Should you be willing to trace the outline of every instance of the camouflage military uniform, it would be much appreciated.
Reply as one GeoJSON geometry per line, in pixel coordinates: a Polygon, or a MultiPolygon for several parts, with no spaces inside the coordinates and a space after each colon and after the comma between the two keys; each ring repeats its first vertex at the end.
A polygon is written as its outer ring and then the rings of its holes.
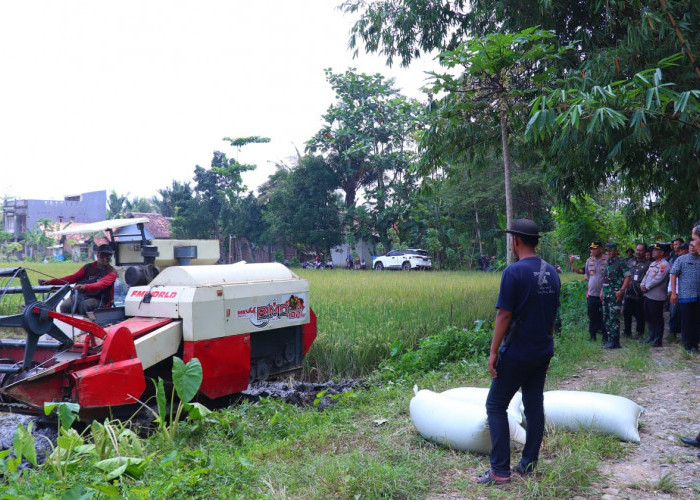
{"type": "Polygon", "coordinates": [[[618,301],[615,294],[622,288],[625,278],[631,275],[627,263],[616,255],[611,259],[606,259],[603,276],[602,299],[603,319],[604,323],[605,335],[609,341],[619,346],[621,312],[622,300],[618,301]]]}

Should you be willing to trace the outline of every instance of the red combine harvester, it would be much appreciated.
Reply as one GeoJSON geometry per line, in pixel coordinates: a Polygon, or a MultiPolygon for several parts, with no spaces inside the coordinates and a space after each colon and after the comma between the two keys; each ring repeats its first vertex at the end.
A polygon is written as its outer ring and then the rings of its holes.
{"type": "Polygon", "coordinates": [[[216,399],[246,390],[251,382],[300,370],[303,359],[316,337],[316,317],[309,304],[309,284],[280,263],[250,264],[242,262],[228,265],[172,266],[163,270],[146,284],[129,288],[122,308],[98,310],[89,318],[57,313],[57,306],[70,291],[72,285],[65,285],[43,300],[38,300],[35,291],[46,287],[32,287],[24,268],[0,269],[0,276],[19,278],[24,304],[23,312],[0,317],[0,327],[24,328],[25,340],[0,339],[0,410],[42,416],[44,402],[71,402],[80,404],[80,419],[89,420],[132,407],[144,394],[150,378],[170,376],[173,356],[179,356],[186,362],[195,357],[201,361],[203,373],[200,395],[216,399]]]}

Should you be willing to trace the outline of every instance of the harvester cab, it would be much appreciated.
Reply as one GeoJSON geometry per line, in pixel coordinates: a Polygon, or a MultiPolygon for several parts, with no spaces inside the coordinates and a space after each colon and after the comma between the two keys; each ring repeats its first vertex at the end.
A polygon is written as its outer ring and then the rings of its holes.
{"type": "MultiPolygon", "coordinates": [[[[88,318],[57,312],[57,306],[70,291],[70,284],[48,291],[45,287],[32,287],[24,268],[1,269],[0,276],[17,278],[22,286],[0,288],[0,297],[12,291],[20,292],[24,302],[22,312],[0,316],[0,327],[23,328],[25,339],[0,339],[0,410],[40,415],[46,402],[71,402],[80,404],[80,419],[89,420],[132,407],[145,393],[148,378],[169,378],[173,356],[179,356],[186,362],[195,357],[202,363],[203,379],[199,394],[212,400],[247,390],[249,383],[301,370],[303,360],[316,336],[316,317],[309,305],[309,284],[280,263],[255,264],[240,263],[223,265],[157,265],[161,245],[154,245],[144,237],[137,242],[115,241],[118,268],[130,286],[125,296],[123,309],[117,314],[97,314],[88,318]],[[145,260],[139,263],[124,255],[137,252],[137,246],[145,260]],[[132,268],[138,280],[132,281],[128,271],[132,268]],[[36,293],[49,296],[39,301],[36,293]]],[[[201,255],[198,243],[181,239],[178,245],[168,244],[165,248],[197,247],[186,251],[189,255],[201,255]]],[[[164,256],[176,264],[179,257],[173,253],[164,256]]]]}

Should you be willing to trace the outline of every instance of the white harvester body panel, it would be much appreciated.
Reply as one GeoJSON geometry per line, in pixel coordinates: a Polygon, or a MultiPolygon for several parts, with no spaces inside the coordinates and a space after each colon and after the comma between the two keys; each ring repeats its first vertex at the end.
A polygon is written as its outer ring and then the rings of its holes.
{"type": "Polygon", "coordinates": [[[182,322],[176,321],[165,325],[135,340],[134,342],[137,354],[142,364],[144,370],[162,361],[175,355],[177,352],[183,337],[182,332],[182,322]]]}
{"type": "Polygon", "coordinates": [[[126,316],[140,316],[177,318],[182,320],[182,333],[184,341],[199,341],[305,324],[310,322],[309,286],[307,281],[300,278],[283,265],[278,263],[250,264],[241,262],[230,265],[188,266],[175,266],[167,268],[147,285],[130,288],[125,301],[126,316]]]}

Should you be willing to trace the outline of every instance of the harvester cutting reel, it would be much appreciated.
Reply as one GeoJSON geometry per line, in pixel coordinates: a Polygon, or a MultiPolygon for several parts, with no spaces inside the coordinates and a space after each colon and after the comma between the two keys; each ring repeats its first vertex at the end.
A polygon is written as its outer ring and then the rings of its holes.
{"type": "MultiPolygon", "coordinates": [[[[24,343],[24,355],[21,362],[10,359],[0,359],[0,374],[15,374],[29,370],[34,366],[34,355],[41,336],[48,335],[60,343],[60,348],[67,349],[73,345],[73,340],[66,335],[54,322],[49,313],[54,310],[70,290],[70,284],[63,285],[46,299],[42,301],[38,300],[35,291],[48,292],[56,288],[49,286],[42,286],[33,288],[24,267],[0,269],[0,278],[10,278],[10,284],[14,279],[19,278],[21,287],[12,287],[6,286],[0,289],[0,304],[8,294],[21,293],[24,300],[24,308],[22,313],[0,316],[0,327],[10,327],[23,328],[27,334],[24,343]]],[[[0,358],[6,350],[5,346],[11,346],[16,349],[21,340],[4,340],[0,341],[0,358]]]]}

